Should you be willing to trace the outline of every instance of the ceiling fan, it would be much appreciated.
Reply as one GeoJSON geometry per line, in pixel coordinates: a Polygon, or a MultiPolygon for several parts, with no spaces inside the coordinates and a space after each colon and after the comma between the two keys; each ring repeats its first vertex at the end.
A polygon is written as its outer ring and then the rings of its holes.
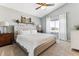
{"type": "Polygon", "coordinates": [[[36,9],[37,10],[43,7],[44,8],[45,6],[45,8],[49,6],[54,6],[56,4],[52,4],[42,3],[35,3],[39,5],[36,9]]]}

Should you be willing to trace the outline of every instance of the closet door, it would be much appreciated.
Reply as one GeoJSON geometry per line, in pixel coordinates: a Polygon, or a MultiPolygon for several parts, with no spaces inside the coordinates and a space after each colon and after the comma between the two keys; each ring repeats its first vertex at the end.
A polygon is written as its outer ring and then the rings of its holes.
{"type": "Polygon", "coordinates": [[[62,40],[67,40],[67,36],[66,23],[66,13],[59,15],[59,21],[60,19],[59,24],[59,39],[62,40]]]}

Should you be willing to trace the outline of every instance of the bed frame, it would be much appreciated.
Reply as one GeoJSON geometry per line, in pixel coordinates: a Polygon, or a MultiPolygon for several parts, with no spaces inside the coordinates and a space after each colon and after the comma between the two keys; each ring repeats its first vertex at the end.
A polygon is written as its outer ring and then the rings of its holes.
{"type": "MultiPolygon", "coordinates": [[[[51,46],[55,43],[56,43],[56,38],[52,39],[54,40],[49,40],[49,41],[42,44],[37,47],[32,51],[34,51],[33,55],[35,56],[39,55],[51,46]]],[[[24,29],[35,29],[36,27],[37,26],[33,25],[28,24],[26,27],[26,24],[20,24],[15,27],[15,32],[20,29],[20,30],[24,29]],[[31,28],[29,28],[29,27],[30,27],[31,28]]],[[[19,47],[27,54],[27,52],[29,56],[30,54],[27,50],[27,49],[22,46],[17,42],[16,42],[19,47]]]]}
{"type": "MultiPolygon", "coordinates": [[[[47,42],[49,43],[44,43],[40,45],[36,48],[35,48],[34,52],[34,56],[38,56],[44,52],[49,48],[56,43],[56,40],[52,40],[52,41],[47,42]]],[[[26,49],[17,42],[15,43],[23,50],[26,55],[27,57],[29,53],[27,50],[28,49],[26,49]]]]}

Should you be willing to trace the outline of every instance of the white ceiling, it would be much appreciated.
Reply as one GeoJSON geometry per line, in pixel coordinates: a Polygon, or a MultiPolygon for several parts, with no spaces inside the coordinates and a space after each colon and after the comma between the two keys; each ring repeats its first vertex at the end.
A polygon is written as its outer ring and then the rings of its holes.
{"type": "Polygon", "coordinates": [[[45,9],[41,9],[35,10],[35,8],[36,8],[40,5],[38,5],[34,3],[1,3],[0,5],[13,9],[23,12],[28,14],[33,15],[37,17],[42,17],[46,15],[52,11],[53,11],[58,8],[62,6],[63,5],[65,4],[63,3],[55,3],[55,5],[54,6],[50,6],[45,9]]]}

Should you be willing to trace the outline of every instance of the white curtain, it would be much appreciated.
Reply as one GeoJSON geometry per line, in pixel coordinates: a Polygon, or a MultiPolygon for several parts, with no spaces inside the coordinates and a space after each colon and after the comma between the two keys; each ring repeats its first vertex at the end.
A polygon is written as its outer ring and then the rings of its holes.
{"type": "Polygon", "coordinates": [[[46,33],[50,33],[50,23],[49,23],[51,19],[51,17],[47,16],[46,19],[46,33]]]}
{"type": "Polygon", "coordinates": [[[59,15],[59,21],[60,19],[59,24],[59,39],[63,40],[67,40],[67,36],[66,23],[66,13],[59,15]]]}

